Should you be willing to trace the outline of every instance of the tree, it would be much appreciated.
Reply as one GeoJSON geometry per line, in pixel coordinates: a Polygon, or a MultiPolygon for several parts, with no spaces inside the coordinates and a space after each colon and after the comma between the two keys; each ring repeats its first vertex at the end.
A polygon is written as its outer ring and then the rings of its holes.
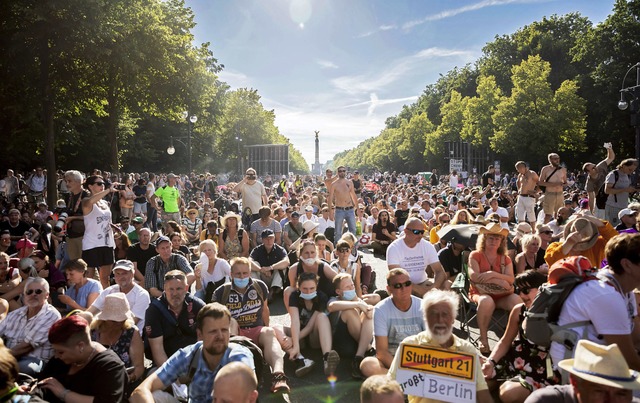
{"type": "Polygon", "coordinates": [[[499,89],[493,76],[480,76],[478,80],[477,96],[468,99],[466,108],[463,112],[463,125],[461,133],[461,139],[471,142],[475,146],[486,148],[490,146],[490,138],[494,135],[495,129],[492,116],[503,98],[501,90],[499,89]]]}

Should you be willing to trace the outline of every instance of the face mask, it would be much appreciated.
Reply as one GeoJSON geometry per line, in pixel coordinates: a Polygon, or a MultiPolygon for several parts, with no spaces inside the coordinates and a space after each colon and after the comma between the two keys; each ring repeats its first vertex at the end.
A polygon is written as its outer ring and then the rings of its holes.
{"type": "Polygon", "coordinates": [[[353,300],[356,296],[357,295],[355,290],[344,290],[343,293],[342,299],[345,300],[353,300]]]}
{"type": "Polygon", "coordinates": [[[249,282],[249,277],[245,277],[247,278],[233,278],[234,285],[239,288],[245,288],[248,286],[249,282]]]}
{"type": "Polygon", "coordinates": [[[314,291],[314,292],[306,294],[307,293],[300,293],[300,297],[306,300],[310,300],[314,299],[317,295],[317,291],[314,291]]]}
{"type": "Polygon", "coordinates": [[[316,261],[316,259],[314,258],[305,258],[301,260],[303,261],[302,262],[307,265],[313,265],[316,261]]]}

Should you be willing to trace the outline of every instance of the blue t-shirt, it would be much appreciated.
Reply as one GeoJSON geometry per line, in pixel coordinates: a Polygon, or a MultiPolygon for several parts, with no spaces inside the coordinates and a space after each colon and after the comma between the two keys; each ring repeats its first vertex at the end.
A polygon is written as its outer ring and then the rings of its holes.
{"type": "MultiPolygon", "coordinates": [[[[87,300],[88,296],[92,293],[98,293],[102,292],[102,288],[101,284],[97,280],[91,279],[87,279],[87,283],[83,286],[76,290],[75,286],[68,288],[65,294],[70,297],[77,303],[81,306],[88,308],[87,300]]],[[[68,305],[66,306],[69,310],[74,309],[68,305]]]]}

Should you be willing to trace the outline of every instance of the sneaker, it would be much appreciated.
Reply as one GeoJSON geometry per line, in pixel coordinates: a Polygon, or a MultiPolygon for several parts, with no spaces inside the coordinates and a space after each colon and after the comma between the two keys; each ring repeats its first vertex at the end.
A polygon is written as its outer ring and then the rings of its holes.
{"type": "Polygon", "coordinates": [[[288,378],[281,372],[276,372],[278,373],[273,373],[272,377],[271,390],[272,393],[279,393],[277,392],[290,393],[290,388],[287,383],[288,378]]]}
{"type": "Polygon", "coordinates": [[[326,376],[334,375],[340,361],[339,355],[334,349],[325,354],[324,359],[324,372],[326,376]]]}
{"type": "Polygon", "coordinates": [[[294,364],[296,368],[295,371],[295,375],[298,377],[303,377],[309,373],[315,365],[315,362],[309,359],[302,357],[296,359],[294,364]]]}
{"type": "Polygon", "coordinates": [[[354,379],[363,379],[365,378],[360,369],[360,365],[362,361],[364,358],[359,356],[355,356],[354,360],[352,362],[351,374],[354,379]]]}
{"type": "Polygon", "coordinates": [[[374,347],[370,347],[364,354],[364,357],[375,357],[376,355],[376,349],[374,347]]]}

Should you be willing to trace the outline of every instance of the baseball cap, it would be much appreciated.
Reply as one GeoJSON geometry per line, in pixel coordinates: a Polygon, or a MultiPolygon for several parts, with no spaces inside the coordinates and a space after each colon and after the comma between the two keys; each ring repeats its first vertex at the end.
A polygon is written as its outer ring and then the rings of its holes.
{"type": "Polygon", "coordinates": [[[170,172],[167,176],[167,179],[171,179],[174,178],[174,179],[176,178],[175,174],[171,173],[170,172]]]}
{"type": "Polygon", "coordinates": [[[28,239],[25,238],[18,240],[15,246],[17,250],[23,249],[28,247],[30,248],[34,248],[37,244],[28,239]]]}
{"type": "Polygon", "coordinates": [[[300,216],[299,212],[295,211],[291,213],[291,216],[294,217],[300,217],[300,216]]]}
{"type": "Polygon", "coordinates": [[[112,271],[116,271],[114,270],[119,269],[130,271],[134,271],[134,266],[132,262],[129,260],[124,259],[116,261],[112,271]]]}
{"type": "Polygon", "coordinates": [[[618,218],[621,219],[622,219],[623,216],[631,215],[635,215],[636,213],[637,212],[633,210],[628,208],[623,208],[625,209],[620,210],[618,214],[618,218]]]}
{"type": "Polygon", "coordinates": [[[261,234],[261,238],[266,238],[272,236],[276,237],[275,236],[275,233],[270,229],[264,229],[261,234]]]}
{"type": "Polygon", "coordinates": [[[158,246],[163,242],[170,242],[170,239],[167,237],[165,236],[161,236],[157,238],[156,242],[156,246],[158,246]]]}
{"type": "Polygon", "coordinates": [[[138,216],[139,217],[135,217],[132,221],[134,223],[143,223],[143,218],[138,216]]]}
{"type": "Polygon", "coordinates": [[[311,211],[311,212],[313,211],[313,207],[309,205],[310,206],[307,206],[305,207],[305,211],[311,211]]]}

